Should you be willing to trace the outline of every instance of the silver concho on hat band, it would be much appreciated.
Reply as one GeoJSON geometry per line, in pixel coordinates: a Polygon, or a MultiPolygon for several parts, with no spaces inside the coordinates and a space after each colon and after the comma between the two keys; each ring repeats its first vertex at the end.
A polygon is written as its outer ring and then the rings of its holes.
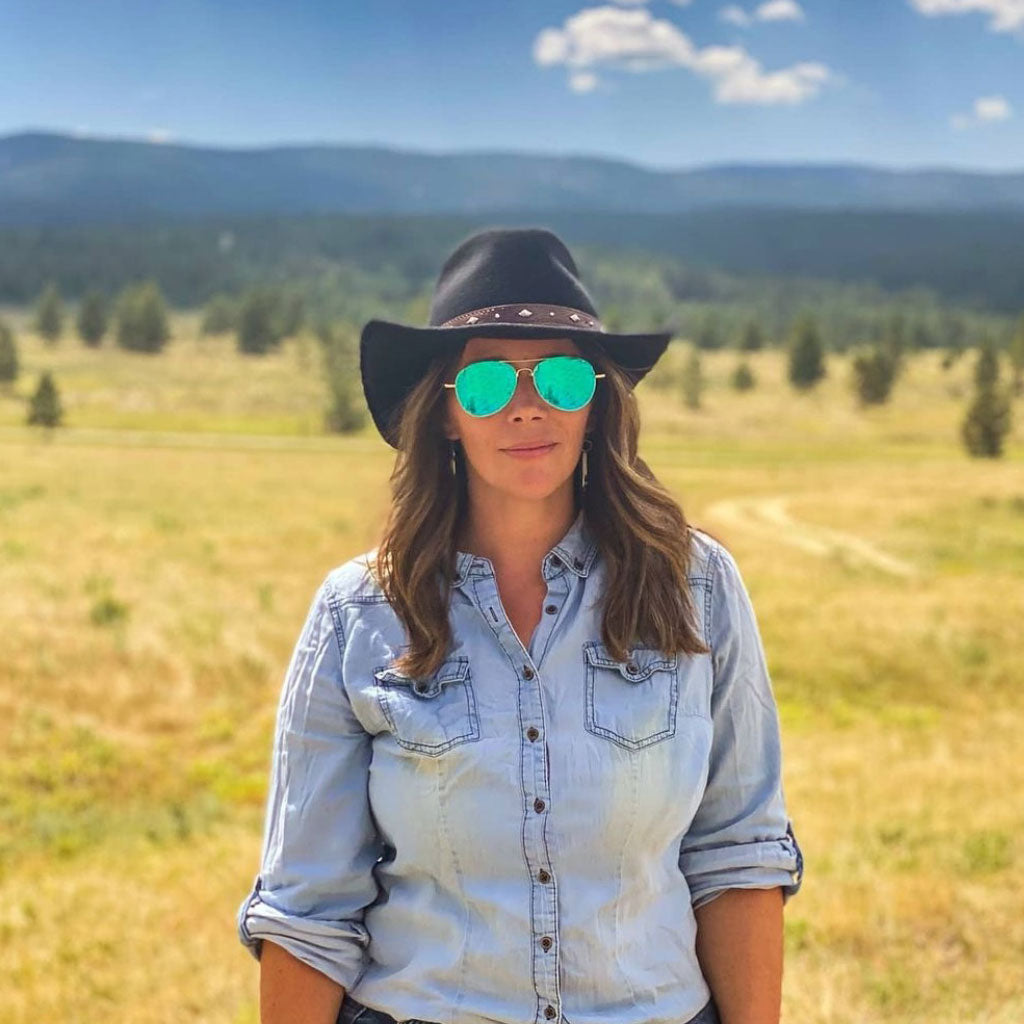
{"type": "Polygon", "coordinates": [[[453,327],[495,322],[508,324],[530,322],[543,322],[605,332],[605,327],[596,317],[581,310],[559,305],[529,303],[487,307],[470,311],[450,319],[439,325],[441,327],[453,327]]]}

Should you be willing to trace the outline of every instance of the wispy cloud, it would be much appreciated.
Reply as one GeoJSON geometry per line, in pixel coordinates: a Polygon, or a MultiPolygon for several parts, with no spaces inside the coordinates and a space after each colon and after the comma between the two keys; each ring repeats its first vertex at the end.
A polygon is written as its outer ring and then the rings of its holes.
{"type": "Polygon", "coordinates": [[[751,12],[733,3],[720,9],[719,19],[741,27],[748,27],[756,21],[766,22],[775,21],[796,21],[806,19],[801,5],[793,0],[769,0],[759,5],[751,12]]]}
{"type": "Polygon", "coordinates": [[[991,31],[1020,33],[1024,28],[1024,0],[909,0],[910,4],[921,14],[932,17],[976,13],[982,13],[991,16],[988,26],[991,31]]]}
{"type": "Polygon", "coordinates": [[[764,21],[795,20],[801,20],[805,17],[801,6],[793,0],[769,0],[757,7],[754,13],[754,19],[764,21]]]}
{"type": "Polygon", "coordinates": [[[760,62],[741,46],[711,46],[700,49],[671,21],[654,18],[648,10],[604,6],[584,9],[566,19],[562,28],[545,28],[534,39],[533,58],[540,66],[566,66],[570,72],[570,86],[576,91],[590,91],[597,86],[597,71],[605,68],[641,73],[680,66],[711,81],[716,102],[723,104],[797,105],[816,95],[824,83],[833,77],[829,69],[819,62],[805,61],[777,71],[765,72],[760,62]]]}
{"type": "Polygon", "coordinates": [[[1014,113],[1011,106],[1003,95],[993,95],[992,96],[980,97],[974,101],[971,114],[955,114],[951,116],[950,121],[952,127],[957,130],[964,130],[978,124],[1011,119],[1014,113]]]}
{"type": "Polygon", "coordinates": [[[592,91],[598,86],[598,80],[596,75],[588,71],[581,71],[571,73],[569,81],[570,87],[574,92],[583,93],[592,91]]]}
{"type": "Polygon", "coordinates": [[[161,128],[152,128],[146,131],[146,137],[149,142],[156,144],[162,144],[171,141],[173,136],[169,130],[161,128]]]}
{"type": "Polygon", "coordinates": [[[735,5],[729,5],[720,9],[719,14],[719,18],[724,21],[734,24],[740,27],[748,27],[752,22],[752,16],[746,12],[743,8],[735,5]]]}

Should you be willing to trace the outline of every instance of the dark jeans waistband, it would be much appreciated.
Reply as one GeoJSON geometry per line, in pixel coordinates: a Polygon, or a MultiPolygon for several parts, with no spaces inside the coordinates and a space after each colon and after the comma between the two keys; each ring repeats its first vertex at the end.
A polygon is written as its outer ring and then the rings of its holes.
{"type": "MultiPolygon", "coordinates": [[[[336,1020],[336,1024],[437,1024],[419,1019],[410,1019],[404,1022],[398,1022],[386,1012],[365,1006],[353,998],[346,992],[343,1002],[336,1020]]],[[[721,1024],[716,1004],[712,998],[692,1019],[680,1024],[721,1024]]],[[[564,1016],[561,1024],[570,1024],[564,1016]]]]}

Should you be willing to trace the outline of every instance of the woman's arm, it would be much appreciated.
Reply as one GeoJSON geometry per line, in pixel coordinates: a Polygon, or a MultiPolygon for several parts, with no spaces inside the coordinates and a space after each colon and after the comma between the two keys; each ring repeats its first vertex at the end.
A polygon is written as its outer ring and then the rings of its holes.
{"type": "Polygon", "coordinates": [[[364,922],[364,911],[380,893],[374,870],[383,847],[369,804],[368,777],[372,740],[353,711],[343,679],[344,635],[333,580],[329,574],[316,593],[286,672],[278,708],[262,850],[257,878],[237,913],[238,936],[261,966],[260,987],[263,1023],[291,1021],[334,1023],[345,992],[355,987],[368,962],[369,933],[364,922]]]}
{"type": "Polygon", "coordinates": [[[780,887],[768,889],[727,889],[694,911],[697,924],[696,950],[702,971],[711,990],[722,1024],[779,1024],[781,1011],[781,987],[783,963],[783,901],[780,887]]]}
{"type": "Polygon", "coordinates": [[[335,1024],[346,990],[328,977],[269,940],[263,940],[260,962],[260,1024],[335,1024]]]}

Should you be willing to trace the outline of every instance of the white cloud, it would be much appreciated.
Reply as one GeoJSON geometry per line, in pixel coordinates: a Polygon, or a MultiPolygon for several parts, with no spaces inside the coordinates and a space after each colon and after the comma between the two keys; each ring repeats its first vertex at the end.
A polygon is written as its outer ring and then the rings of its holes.
{"type": "Polygon", "coordinates": [[[1012,110],[1007,100],[1001,94],[979,98],[975,101],[974,108],[975,115],[981,120],[987,121],[998,120],[1006,120],[1012,116],[1012,110]]]}
{"type": "Polygon", "coordinates": [[[591,72],[587,71],[579,71],[571,73],[569,81],[570,87],[574,92],[582,93],[593,91],[596,87],[598,83],[597,76],[591,72]]]}
{"type": "Polygon", "coordinates": [[[974,102],[971,115],[961,113],[952,115],[950,119],[951,126],[958,131],[965,130],[973,125],[988,122],[1008,120],[1013,116],[1013,110],[1006,98],[1001,95],[993,95],[977,98],[974,102]]]}
{"type": "Polygon", "coordinates": [[[161,128],[151,128],[146,132],[146,137],[149,142],[157,144],[162,144],[171,140],[172,135],[169,130],[161,128]]]}
{"type": "Polygon", "coordinates": [[[767,22],[772,21],[795,20],[804,20],[804,12],[800,5],[794,0],[767,0],[755,8],[753,12],[749,13],[737,5],[731,4],[719,10],[719,19],[744,28],[748,27],[755,21],[767,22]]]}
{"type": "Polygon", "coordinates": [[[1017,32],[1024,29],[1024,0],[908,0],[919,13],[929,17],[975,13],[982,13],[990,16],[989,29],[995,32],[1017,32]]]}
{"type": "Polygon", "coordinates": [[[729,5],[720,9],[719,14],[719,19],[741,27],[746,27],[750,25],[752,21],[751,16],[740,7],[735,5],[729,5]]]}
{"type": "Polygon", "coordinates": [[[760,21],[799,20],[804,19],[804,13],[800,5],[793,0],[768,0],[758,6],[754,13],[755,18],[760,21]]]}
{"type": "Polygon", "coordinates": [[[833,75],[824,64],[804,61],[774,72],[764,72],[760,63],[741,46],[710,46],[699,50],[685,34],[669,21],[652,17],[648,10],[605,6],[584,9],[566,19],[561,29],[545,28],[535,39],[533,57],[540,66],[565,65],[575,77],[586,70],[593,78],[583,79],[584,89],[571,85],[577,91],[589,91],[596,86],[596,70],[605,67],[636,72],[683,67],[712,81],[714,98],[721,104],[798,104],[814,96],[833,75]]]}

